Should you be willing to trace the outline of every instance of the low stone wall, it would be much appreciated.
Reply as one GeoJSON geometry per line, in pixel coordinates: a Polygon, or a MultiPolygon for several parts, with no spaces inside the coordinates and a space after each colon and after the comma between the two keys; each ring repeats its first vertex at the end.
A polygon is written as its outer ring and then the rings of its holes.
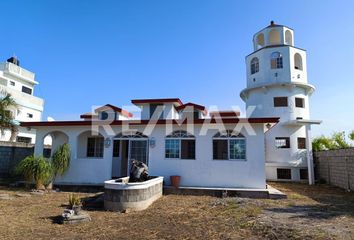
{"type": "Polygon", "coordinates": [[[32,144],[21,143],[15,142],[10,142],[0,141],[0,178],[6,178],[13,175],[14,169],[15,167],[21,160],[34,153],[34,145],[32,144]]]}
{"type": "Polygon", "coordinates": [[[144,182],[134,183],[127,183],[127,181],[115,182],[116,180],[105,181],[104,201],[104,205],[106,210],[113,211],[122,211],[127,210],[138,211],[143,210],[150,206],[153,202],[162,196],[163,182],[163,177],[158,177],[144,182]]]}
{"type": "Polygon", "coordinates": [[[354,191],[354,148],[350,148],[346,149],[333,150],[314,152],[315,171],[317,180],[324,181],[329,184],[345,189],[349,191],[354,191]]]}

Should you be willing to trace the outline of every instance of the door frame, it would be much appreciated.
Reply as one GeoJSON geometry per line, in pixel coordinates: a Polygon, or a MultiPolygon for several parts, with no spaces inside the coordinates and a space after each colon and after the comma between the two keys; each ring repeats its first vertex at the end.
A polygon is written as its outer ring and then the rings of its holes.
{"type": "MultiPolygon", "coordinates": [[[[113,142],[115,140],[120,140],[122,142],[120,143],[121,145],[123,140],[126,140],[128,145],[128,150],[127,167],[127,175],[128,177],[130,173],[131,163],[131,142],[134,141],[146,141],[146,165],[149,165],[149,138],[127,138],[122,137],[118,138],[113,138],[113,142]]],[[[123,161],[123,157],[121,157],[121,161],[123,161]]],[[[123,149],[123,145],[122,147],[121,151],[123,149]]],[[[112,159],[113,161],[113,157],[112,155],[112,159]]]]}

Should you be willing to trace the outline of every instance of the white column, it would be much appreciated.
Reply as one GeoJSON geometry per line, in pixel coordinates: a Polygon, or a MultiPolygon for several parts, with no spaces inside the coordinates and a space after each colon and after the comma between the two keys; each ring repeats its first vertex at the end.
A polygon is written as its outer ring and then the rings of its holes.
{"type": "Polygon", "coordinates": [[[315,181],[314,174],[314,168],[312,151],[311,136],[311,125],[306,125],[306,139],[307,157],[308,173],[308,177],[309,185],[313,185],[315,181]]]}
{"type": "Polygon", "coordinates": [[[34,150],[34,155],[36,156],[43,155],[44,144],[44,140],[43,131],[40,131],[40,129],[37,129],[36,134],[36,140],[34,150]]]}

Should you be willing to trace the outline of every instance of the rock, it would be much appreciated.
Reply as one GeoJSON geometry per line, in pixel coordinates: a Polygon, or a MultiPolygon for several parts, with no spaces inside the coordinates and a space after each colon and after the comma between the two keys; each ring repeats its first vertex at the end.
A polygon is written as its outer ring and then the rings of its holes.
{"type": "Polygon", "coordinates": [[[12,197],[8,194],[0,194],[0,200],[11,200],[14,198],[12,197]]]}
{"type": "Polygon", "coordinates": [[[67,218],[62,217],[62,223],[65,224],[73,224],[86,222],[91,221],[91,217],[85,212],[81,211],[79,215],[73,215],[67,218]]]}
{"type": "Polygon", "coordinates": [[[62,215],[63,219],[66,220],[70,219],[73,215],[74,217],[75,212],[74,214],[74,210],[69,209],[65,209],[62,215]]]}
{"type": "Polygon", "coordinates": [[[44,191],[38,190],[30,192],[30,194],[39,196],[44,195],[44,191]]]}
{"type": "Polygon", "coordinates": [[[31,195],[27,193],[18,193],[14,196],[19,197],[31,197],[31,195]]]}
{"type": "Polygon", "coordinates": [[[120,212],[122,213],[130,213],[132,211],[129,209],[125,209],[120,212]]]}

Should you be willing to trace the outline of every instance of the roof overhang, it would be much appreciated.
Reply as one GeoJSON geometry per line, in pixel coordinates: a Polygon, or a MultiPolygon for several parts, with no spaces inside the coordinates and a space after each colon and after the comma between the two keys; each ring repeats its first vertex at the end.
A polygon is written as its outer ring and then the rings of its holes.
{"type": "Polygon", "coordinates": [[[200,105],[193,103],[189,102],[189,103],[184,104],[177,107],[176,108],[177,111],[194,110],[192,111],[196,110],[202,112],[202,113],[204,116],[207,115],[207,111],[205,107],[205,106],[200,105]]]}
{"type": "Polygon", "coordinates": [[[244,101],[247,99],[250,92],[256,90],[262,90],[266,93],[269,89],[273,88],[282,87],[286,87],[290,89],[292,89],[296,87],[303,88],[306,92],[307,95],[311,95],[315,90],[315,88],[313,85],[305,83],[299,82],[282,82],[280,83],[270,83],[257,85],[253,87],[247,88],[241,91],[240,96],[244,101]]]}
{"type": "Polygon", "coordinates": [[[317,120],[301,119],[297,119],[295,120],[291,120],[283,123],[283,125],[288,126],[296,126],[313,125],[318,125],[322,123],[322,120],[317,120]]]}
{"type": "Polygon", "coordinates": [[[178,98],[162,98],[160,99],[139,99],[131,100],[131,103],[140,107],[141,105],[146,104],[158,104],[171,103],[176,107],[183,105],[182,101],[178,98]]]}
{"type": "Polygon", "coordinates": [[[96,113],[104,111],[111,110],[116,112],[123,116],[127,117],[128,118],[134,117],[133,116],[133,114],[125,110],[110,104],[107,104],[105,105],[95,109],[94,112],[96,113]]]}
{"type": "Polygon", "coordinates": [[[240,112],[238,111],[212,111],[214,112],[210,112],[210,116],[213,118],[222,118],[227,117],[225,118],[229,117],[227,118],[234,117],[238,117],[240,116],[240,112]]]}
{"type": "Polygon", "coordinates": [[[227,118],[213,119],[215,118],[197,119],[193,120],[192,122],[187,119],[176,119],[170,120],[172,119],[150,120],[126,120],[106,121],[102,120],[82,121],[57,121],[47,122],[49,121],[43,122],[21,122],[22,127],[40,127],[63,126],[82,126],[105,125],[105,124],[113,126],[117,126],[125,124],[128,125],[146,125],[153,124],[162,125],[171,124],[175,125],[196,124],[227,124],[248,123],[252,124],[263,123],[278,123],[280,118],[268,118],[227,118]]]}

